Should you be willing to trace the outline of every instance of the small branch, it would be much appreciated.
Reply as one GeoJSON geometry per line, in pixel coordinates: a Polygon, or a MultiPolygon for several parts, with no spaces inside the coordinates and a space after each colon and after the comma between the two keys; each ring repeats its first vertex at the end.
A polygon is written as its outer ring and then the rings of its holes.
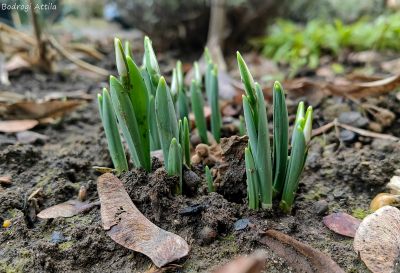
{"type": "Polygon", "coordinates": [[[106,70],[93,65],[83,61],[77,58],[69,52],[63,47],[58,43],[54,37],[50,36],[49,39],[50,44],[64,57],[73,63],[82,68],[89,71],[93,72],[102,76],[109,76],[110,73],[106,70]]]}

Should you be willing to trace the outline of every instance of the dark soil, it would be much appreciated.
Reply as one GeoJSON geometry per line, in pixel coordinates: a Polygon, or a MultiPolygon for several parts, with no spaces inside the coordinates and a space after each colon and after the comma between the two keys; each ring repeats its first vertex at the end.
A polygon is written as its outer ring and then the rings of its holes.
{"type": "MultiPolygon", "coordinates": [[[[339,145],[334,132],[313,139],[292,215],[283,215],[277,207],[273,212],[257,212],[246,209],[246,187],[242,144],[240,140],[225,140],[228,146],[224,150],[225,163],[218,164],[222,180],[216,193],[206,194],[202,165],[195,166],[187,176],[201,181],[200,188],[189,196],[175,196],[172,190],[177,180],[168,177],[155,158],[154,171],[148,175],[140,170],[133,170],[120,177],[133,201],[142,213],[157,225],[186,239],[191,247],[190,255],[171,272],[201,272],[224,263],[238,255],[250,253],[257,249],[263,249],[268,255],[266,272],[295,272],[284,261],[259,242],[262,231],[271,228],[281,231],[329,255],[347,272],[368,272],[354,251],[351,239],[333,233],[322,224],[322,217],[332,212],[343,211],[361,218],[367,215],[370,201],[384,186],[400,167],[400,144],[376,139],[360,138],[356,142],[339,145]],[[235,230],[235,223],[241,219],[246,219],[251,223],[240,230],[235,230]]],[[[99,174],[92,170],[93,166],[111,166],[104,135],[98,116],[96,99],[68,115],[58,124],[38,127],[33,130],[51,137],[43,144],[18,144],[13,134],[0,134],[0,175],[10,175],[13,183],[7,187],[0,187],[0,217],[12,220],[11,228],[0,228],[0,272],[145,272],[152,264],[147,257],[124,248],[111,240],[102,229],[99,209],[96,207],[87,213],[64,219],[44,220],[36,219],[32,202],[27,202],[27,197],[38,188],[43,189],[36,199],[39,210],[76,197],[81,185],[87,186],[89,200],[97,201],[96,180],[99,174]]],[[[52,91],[86,90],[94,96],[105,83],[80,77],[34,74],[27,73],[10,78],[13,84],[8,90],[23,94],[29,92],[38,98],[52,91]]],[[[378,100],[381,105],[386,105],[398,115],[394,124],[399,124],[399,108],[393,103],[394,97],[388,96],[378,100]]],[[[322,115],[322,111],[316,110],[319,125],[327,122],[322,115]]],[[[399,130],[394,125],[387,132],[399,136],[399,130]]],[[[334,104],[335,100],[324,100],[324,107],[334,104]]]]}

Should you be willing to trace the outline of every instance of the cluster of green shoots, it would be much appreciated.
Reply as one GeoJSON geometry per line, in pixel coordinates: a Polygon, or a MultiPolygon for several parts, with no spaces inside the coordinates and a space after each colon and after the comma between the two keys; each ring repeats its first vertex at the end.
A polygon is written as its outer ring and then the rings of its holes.
{"type": "MultiPolygon", "coordinates": [[[[118,130],[121,130],[134,167],[151,171],[151,151],[161,149],[163,153],[165,168],[170,176],[180,176],[180,182],[176,193],[182,193],[182,173],[184,164],[190,169],[190,152],[189,123],[188,119],[189,113],[189,98],[183,80],[182,63],[178,61],[172,75],[171,89],[167,84],[165,78],[161,76],[159,66],[150,40],[147,36],[144,41],[145,50],[142,67],[138,67],[133,60],[129,43],[125,43],[124,47],[119,39],[115,38],[115,48],[116,62],[119,78],[110,75],[110,90],[103,88],[103,93],[98,96],[100,114],[106,136],[109,150],[114,167],[119,174],[129,169],[121,136],[118,130]]],[[[217,70],[211,59],[207,57],[207,69],[205,75],[205,87],[209,103],[212,109],[211,128],[216,140],[220,140],[221,116],[218,103],[218,75],[217,70]]],[[[195,118],[195,122],[201,139],[203,143],[208,143],[207,126],[204,110],[204,103],[202,93],[202,78],[197,64],[195,64],[195,78],[190,85],[191,102],[195,118]]]]}
{"type": "Polygon", "coordinates": [[[237,53],[238,64],[241,76],[245,89],[245,95],[243,95],[243,103],[244,115],[248,138],[249,136],[248,146],[245,150],[245,159],[247,179],[247,187],[249,203],[249,207],[253,209],[265,208],[267,209],[272,207],[273,198],[281,198],[280,207],[287,213],[291,211],[301,174],[303,170],[305,162],[307,156],[308,146],[311,136],[313,115],[311,105],[304,114],[304,103],[300,102],[298,106],[291,142],[291,152],[289,157],[289,130],[288,115],[284,92],[279,82],[275,82],[273,89],[273,148],[271,148],[266,107],[262,90],[259,84],[255,83],[241,55],[237,53]]]}

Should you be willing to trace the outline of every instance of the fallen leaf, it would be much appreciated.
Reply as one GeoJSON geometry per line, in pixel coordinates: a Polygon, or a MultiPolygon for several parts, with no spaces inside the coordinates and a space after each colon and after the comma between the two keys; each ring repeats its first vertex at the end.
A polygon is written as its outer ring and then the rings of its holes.
{"type": "Polygon", "coordinates": [[[368,268],[374,273],[392,273],[400,271],[399,256],[400,258],[400,210],[390,206],[386,206],[367,216],[362,222],[356,233],[354,240],[354,248],[368,268]]]}
{"type": "Polygon", "coordinates": [[[109,172],[99,177],[97,187],[101,204],[101,216],[104,230],[106,230],[108,235],[116,242],[127,248],[141,253],[149,257],[156,266],[160,267],[186,256],[189,251],[189,247],[185,240],[179,236],[164,230],[158,227],[148,220],[136,207],[125,190],[121,181],[109,172]]]}
{"type": "Polygon", "coordinates": [[[66,113],[72,111],[84,102],[81,100],[69,100],[65,101],[61,100],[54,100],[50,101],[41,102],[31,101],[27,101],[19,102],[12,104],[8,105],[5,115],[7,117],[11,117],[15,119],[42,119],[50,117],[58,117],[62,116],[66,113]]]}
{"type": "Polygon", "coordinates": [[[44,141],[48,140],[49,138],[48,136],[31,131],[22,131],[24,132],[19,132],[16,134],[17,140],[21,143],[25,144],[29,144],[34,143],[39,140],[44,141]]]}
{"type": "Polygon", "coordinates": [[[264,267],[265,263],[266,257],[264,254],[260,253],[255,253],[249,256],[241,256],[237,258],[225,265],[214,271],[212,272],[215,273],[258,273],[262,271],[264,267]]]}
{"type": "Polygon", "coordinates": [[[0,132],[7,133],[13,133],[25,131],[33,128],[40,123],[36,120],[27,119],[25,120],[12,120],[0,121],[0,132]]]}
{"type": "Polygon", "coordinates": [[[86,212],[93,208],[95,206],[99,205],[99,203],[97,202],[87,203],[88,202],[83,202],[76,200],[70,200],[63,203],[58,204],[48,208],[41,211],[37,216],[42,219],[48,219],[61,217],[66,218],[74,216],[81,213],[86,212]]]}
{"type": "Polygon", "coordinates": [[[354,237],[357,230],[361,222],[360,220],[346,213],[340,212],[336,213],[333,213],[323,218],[323,223],[331,230],[338,234],[349,237],[354,237]]]}
{"type": "Polygon", "coordinates": [[[344,273],[344,271],[327,255],[305,244],[300,242],[289,236],[275,230],[268,230],[263,238],[261,238],[260,242],[266,245],[276,253],[280,257],[286,260],[288,264],[294,268],[296,272],[307,273],[344,273]]]}

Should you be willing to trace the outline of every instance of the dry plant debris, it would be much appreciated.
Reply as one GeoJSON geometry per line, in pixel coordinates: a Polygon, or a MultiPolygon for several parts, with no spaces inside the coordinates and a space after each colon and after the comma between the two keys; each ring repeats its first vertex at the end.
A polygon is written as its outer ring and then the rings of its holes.
{"type": "Polygon", "coordinates": [[[374,273],[390,273],[399,272],[400,266],[399,262],[400,250],[400,211],[396,208],[390,206],[386,206],[381,208],[372,214],[368,215],[362,222],[356,233],[354,240],[354,248],[368,268],[374,273]]]}
{"type": "Polygon", "coordinates": [[[359,226],[361,222],[360,220],[346,213],[340,212],[336,213],[334,213],[324,217],[323,219],[323,223],[331,230],[338,234],[349,237],[354,237],[359,226]]]}
{"type": "Polygon", "coordinates": [[[37,216],[42,219],[48,219],[61,217],[65,218],[72,217],[81,213],[86,212],[90,210],[94,207],[99,204],[98,202],[94,202],[90,203],[86,202],[82,202],[78,200],[71,200],[64,202],[48,208],[44,210],[41,211],[37,216]]]}
{"type": "Polygon", "coordinates": [[[309,273],[344,273],[345,271],[338,266],[329,256],[287,235],[275,230],[269,230],[265,232],[265,236],[260,241],[261,243],[266,245],[280,257],[286,260],[288,264],[296,270],[296,272],[309,273]]]}
{"type": "Polygon", "coordinates": [[[141,253],[149,257],[156,266],[160,267],[186,256],[189,251],[189,247],[185,240],[179,236],[158,227],[149,221],[135,206],[126,191],[121,181],[109,172],[99,177],[97,187],[101,204],[101,216],[104,230],[106,230],[108,235],[116,242],[125,247],[141,253]]]}
{"type": "Polygon", "coordinates": [[[215,273],[259,273],[263,270],[265,263],[266,257],[264,254],[255,252],[254,254],[247,256],[240,256],[235,259],[227,264],[221,267],[214,271],[212,272],[215,273]]]}

